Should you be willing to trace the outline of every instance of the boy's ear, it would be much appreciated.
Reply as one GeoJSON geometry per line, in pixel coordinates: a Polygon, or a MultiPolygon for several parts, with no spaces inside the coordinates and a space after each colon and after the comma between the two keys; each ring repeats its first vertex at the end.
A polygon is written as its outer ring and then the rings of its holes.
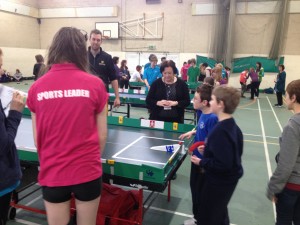
{"type": "MultiPolygon", "coordinates": [[[[220,99],[219,106],[223,109],[225,108],[224,102],[221,100],[220,99]]],[[[225,110],[221,110],[223,111],[225,110]]]]}
{"type": "Polygon", "coordinates": [[[208,101],[206,100],[204,100],[202,101],[203,105],[208,106],[208,101]]]}
{"type": "Polygon", "coordinates": [[[294,104],[296,102],[296,98],[295,94],[291,96],[290,95],[290,99],[294,104]]]}

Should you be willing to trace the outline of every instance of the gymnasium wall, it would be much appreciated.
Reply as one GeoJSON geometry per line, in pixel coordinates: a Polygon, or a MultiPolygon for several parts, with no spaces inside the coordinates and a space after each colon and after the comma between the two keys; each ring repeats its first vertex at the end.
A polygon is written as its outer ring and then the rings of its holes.
{"type": "MultiPolygon", "coordinates": [[[[35,61],[34,56],[40,51],[44,52],[48,48],[55,33],[61,26],[74,26],[89,31],[95,28],[95,22],[117,22],[124,21],[141,17],[144,12],[146,19],[163,15],[164,20],[163,27],[163,39],[140,40],[126,39],[120,40],[105,40],[102,46],[105,50],[119,56],[121,58],[126,56],[125,52],[150,54],[150,52],[155,52],[163,54],[172,54],[177,60],[177,64],[180,69],[183,62],[192,57],[196,57],[196,54],[206,55],[211,43],[212,15],[201,14],[192,16],[192,10],[193,4],[203,4],[211,2],[206,0],[183,0],[182,4],[175,0],[161,0],[161,4],[146,4],[146,0],[83,0],[79,1],[65,0],[7,0],[1,2],[10,2],[14,4],[25,5],[30,11],[29,16],[25,16],[19,13],[9,12],[0,10],[0,25],[3,35],[0,36],[0,47],[5,49],[5,63],[4,67],[13,72],[19,66],[24,71],[29,74],[35,61]],[[87,6],[96,7],[114,6],[118,9],[116,16],[94,17],[80,17],[68,16],[67,9],[78,8],[83,8],[87,6]],[[39,10],[49,10],[48,15],[52,14],[52,18],[46,16],[40,19],[40,25],[37,19],[39,10]],[[57,14],[67,12],[63,17],[57,18],[57,14]],[[149,45],[153,45],[157,48],[153,50],[148,49],[149,45]]],[[[264,14],[243,13],[236,16],[235,24],[234,47],[234,58],[237,55],[243,55],[247,56],[251,55],[264,56],[268,55],[272,42],[272,38],[276,25],[275,14],[270,13],[264,14]]],[[[284,55],[287,55],[285,62],[288,71],[288,64],[297,66],[296,62],[300,53],[300,32],[300,15],[297,10],[289,15],[289,28],[286,33],[285,38],[284,55]]],[[[152,29],[155,28],[155,24],[149,22],[148,27],[152,29]]]]}
{"type": "Polygon", "coordinates": [[[28,17],[29,16],[18,15],[11,13],[0,11],[0,26],[1,30],[0,41],[0,47],[24,48],[40,48],[40,32],[39,25],[36,18],[28,17]]]}

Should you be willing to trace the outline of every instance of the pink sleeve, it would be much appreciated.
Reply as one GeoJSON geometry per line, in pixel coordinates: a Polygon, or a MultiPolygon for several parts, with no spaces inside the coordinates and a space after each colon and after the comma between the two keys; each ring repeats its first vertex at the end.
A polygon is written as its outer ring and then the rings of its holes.
{"type": "Polygon", "coordinates": [[[35,98],[35,94],[36,95],[34,90],[34,86],[33,86],[29,89],[28,94],[28,96],[26,102],[26,104],[31,112],[35,113],[35,104],[34,104],[36,100],[35,98]]]}

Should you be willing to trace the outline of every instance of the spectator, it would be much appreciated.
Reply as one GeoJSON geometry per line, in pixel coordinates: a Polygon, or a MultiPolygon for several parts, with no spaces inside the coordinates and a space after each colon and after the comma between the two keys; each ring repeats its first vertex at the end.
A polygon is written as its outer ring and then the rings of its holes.
{"type": "Polygon", "coordinates": [[[205,77],[210,77],[211,75],[212,68],[208,65],[209,64],[205,62],[202,64],[202,68],[199,69],[203,71],[203,74],[205,74],[205,77]]]}
{"type": "Polygon", "coordinates": [[[35,56],[36,61],[36,65],[35,63],[33,70],[34,80],[36,80],[42,75],[44,68],[45,70],[44,60],[43,56],[39,54],[35,56]]]}
{"type": "Polygon", "coordinates": [[[240,75],[241,92],[241,97],[245,98],[244,93],[246,92],[247,88],[247,84],[248,72],[249,71],[247,67],[240,75]]]}
{"type": "Polygon", "coordinates": [[[157,56],[154,54],[150,54],[148,58],[149,60],[149,62],[144,65],[144,73],[145,71],[145,70],[151,66],[151,59],[153,56],[157,56]]]}
{"type": "Polygon", "coordinates": [[[160,66],[160,71],[164,76],[154,81],[151,87],[146,99],[146,103],[150,111],[150,119],[168,122],[173,122],[184,123],[184,110],[190,103],[189,91],[187,86],[185,82],[175,76],[176,67],[174,62],[172,60],[166,61],[160,66]]]}
{"type": "Polygon", "coordinates": [[[254,100],[254,94],[257,98],[258,96],[259,89],[258,91],[259,84],[259,80],[257,72],[255,71],[253,67],[251,68],[250,69],[250,73],[249,71],[248,76],[247,78],[251,77],[251,82],[249,86],[250,86],[251,90],[251,95],[250,99],[254,100]]]}
{"type": "MultiPolygon", "coordinates": [[[[129,81],[130,82],[139,82],[144,83],[143,79],[142,78],[142,73],[141,75],[142,68],[139,64],[137,67],[136,65],[136,70],[132,75],[129,81]]],[[[141,89],[141,87],[137,87],[130,85],[130,89],[142,90],[141,89]]]]}
{"type": "Polygon", "coordinates": [[[167,60],[166,57],[161,57],[161,61],[159,65],[158,63],[159,68],[163,62],[167,60]]]}
{"type": "Polygon", "coordinates": [[[259,88],[262,81],[262,79],[264,76],[264,68],[262,66],[261,62],[257,62],[256,65],[256,72],[258,75],[258,84],[257,91],[258,89],[257,96],[258,98],[259,96],[259,88]]]}
{"type": "Polygon", "coordinates": [[[137,67],[136,65],[136,70],[133,74],[130,79],[130,82],[144,82],[141,77],[141,74],[142,68],[139,64],[137,67]]]}
{"type": "Polygon", "coordinates": [[[160,70],[160,69],[157,65],[157,60],[158,62],[156,55],[152,55],[150,59],[151,63],[150,67],[147,68],[144,72],[143,78],[146,86],[146,90],[150,90],[150,87],[155,80],[162,77],[160,70]]]}
{"type": "Polygon", "coordinates": [[[119,57],[115,56],[112,58],[113,62],[115,71],[115,76],[117,77],[119,84],[120,82],[120,70],[118,66],[119,61],[119,57]]]}
{"type": "Polygon", "coordinates": [[[278,70],[279,68],[279,73],[275,82],[275,90],[277,98],[277,104],[274,105],[277,107],[282,107],[283,105],[282,95],[284,94],[285,90],[285,83],[286,77],[285,66],[283,65],[279,65],[278,70]]]}
{"type": "Polygon", "coordinates": [[[196,61],[195,59],[191,59],[191,65],[188,70],[187,73],[187,81],[190,82],[197,82],[198,80],[198,76],[199,78],[200,72],[199,67],[196,66],[196,61]]]}
{"type": "Polygon", "coordinates": [[[18,82],[20,82],[22,80],[23,76],[19,69],[16,69],[16,72],[13,76],[14,80],[18,82]]]}
{"type": "Polygon", "coordinates": [[[191,62],[189,59],[188,61],[185,65],[184,63],[183,66],[181,69],[181,76],[182,80],[186,82],[187,80],[187,72],[190,66],[191,62]]]}
{"type": "Polygon", "coordinates": [[[127,64],[127,60],[123,60],[121,61],[120,74],[120,88],[122,88],[123,89],[125,85],[125,89],[128,89],[129,87],[130,74],[128,70],[127,64]]]}

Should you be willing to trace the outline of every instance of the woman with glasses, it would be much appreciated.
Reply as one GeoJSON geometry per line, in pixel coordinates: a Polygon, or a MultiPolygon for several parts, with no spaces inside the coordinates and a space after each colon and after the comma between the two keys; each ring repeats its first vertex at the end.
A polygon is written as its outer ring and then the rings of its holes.
{"type": "Polygon", "coordinates": [[[162,72],[162,77],[154,81],[147,96],[146,101],[147,106],[150,111],[150,118],[148,119],[169,122],[173,122],[184,123],[184,110],[190,103],[190,99],[188,87],[186,83],[182,80],[175,77],[176,69],[175,63],[171,60],[162,62],[160,69],[161,74],[162,72]]]}

